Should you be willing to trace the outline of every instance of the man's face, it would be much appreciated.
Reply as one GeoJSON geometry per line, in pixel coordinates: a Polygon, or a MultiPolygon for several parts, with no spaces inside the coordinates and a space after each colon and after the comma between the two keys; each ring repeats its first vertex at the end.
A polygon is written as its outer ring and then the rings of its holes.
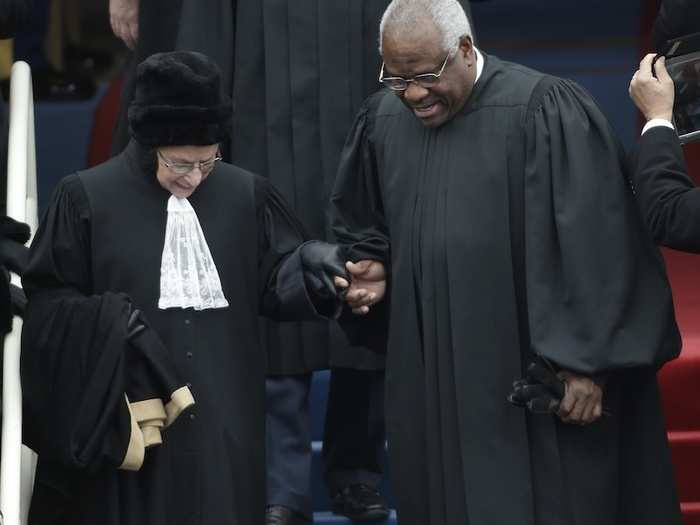
{"type": "MultiPolygon", "coordinates": [[[[395,92],[403,102],[426,127],[433,128],[438,127],[450,120],[464,105],[472,90],[476,74],[476,60],[475,53],[470,37],[464,37],[457,50],[448,60],[438,82],[430,87],[424,87],[415,82],[409,82],[407,90],[395,92]]],[[[384,77],[401,77],[409,79],[421,74],[430,73],[438,73],[450,50],[443,49],[441,38],[437,30],[432,24],[428,23],[421,34],[413,35],[409,38],[393,35],[389,32],[383,36],[384,77]]]]}
{"type": "Polygon", "coordinates": [[[157,148],[158,160],[157,179],[160,185],[178,198],[188,198],[207,177],[213,169],[217,158],[218,144],[203,146],[172,146],[157,148]]]}

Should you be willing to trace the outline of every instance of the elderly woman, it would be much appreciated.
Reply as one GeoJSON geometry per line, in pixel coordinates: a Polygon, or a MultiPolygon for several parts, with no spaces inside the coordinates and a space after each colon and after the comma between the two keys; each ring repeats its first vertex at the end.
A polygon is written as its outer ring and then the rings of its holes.
{"type": "Polygon", "coordinates": [[[129,112],[132,140],[125,153],[98,167],[64,178],[57,188],[34,241],[24,283],[30,301],[23,338],[23,382],[25,394],[25,442],[40,454],[30,523],[162,525],[218,523],[248,525],[263,522],[265,506],[264,423],[265,355],[258,340],[257,317],[260,313],[279,320],[293,320],[335,315],[340,307],[332,277],[344,275],[343,265],[334,246],[314,241],[305,243],[298,223],[274,189],[261,178],[220,161],[218,146],[230,126],[231,104],[221,93],[219,69],[204,55],[187,51],[153,55],[138,68],[136,95],[129,112]]]}

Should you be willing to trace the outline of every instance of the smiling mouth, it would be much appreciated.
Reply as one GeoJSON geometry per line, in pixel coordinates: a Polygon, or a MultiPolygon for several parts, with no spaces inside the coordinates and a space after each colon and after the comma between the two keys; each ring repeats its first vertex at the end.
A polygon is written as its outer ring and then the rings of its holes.
{"type": "Polygon", "coordinates": [[[439,108],[439,102],[436,101],[430,104],[426,104],[419,106],[412,106],[412,109],[417,117],[424,118],[432,116],[436,113],[439,108]]]}

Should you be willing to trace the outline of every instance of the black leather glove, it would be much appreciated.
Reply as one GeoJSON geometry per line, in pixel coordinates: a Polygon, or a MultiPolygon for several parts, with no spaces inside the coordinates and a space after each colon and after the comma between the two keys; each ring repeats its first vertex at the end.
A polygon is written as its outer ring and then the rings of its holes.
{"type": "Polygon", "coordinates": [[[26,298],[22,290],[15,286],[10,284],[10,270],[21,276],[26,268],[28,260],[28,250],[24,245],[30,237],[30,230],[28,225],[16,221],[6,216],[0,219],[0,332],[3,336],[12,330],[12,315],[23,315],[26,307],[26,298]]]}
{"type": "Polygon", "coordinates": [[[5,268],[22,276],[28,263],[28,249],[24,244],[29,240],[30,234],[29,225],[18,222],[9,217],[3,217],[0,221],[0,264],[5,268]]]}
{"type": "Polygon", "coordinates": [[[351,278],[345,267],[345,250],[342,246],[319,241],[311,241],[304,244],[300,249],[300,256],[307,288],[316,298],[322,301],[334,301],[342,297],[342,292],[335,286],[334,277],[339,276],[350,282],[351,278]]]}
{"type": "Polygon", "coordinates": [[[515,406],[526,408],[533,413],[540,414],[556,413],[565,394],[565,383],[558,378],[554,369],[542,360],[538,360],[528,366],[525,378],[513,382],[513,389],[507,400],[515,406]]]}

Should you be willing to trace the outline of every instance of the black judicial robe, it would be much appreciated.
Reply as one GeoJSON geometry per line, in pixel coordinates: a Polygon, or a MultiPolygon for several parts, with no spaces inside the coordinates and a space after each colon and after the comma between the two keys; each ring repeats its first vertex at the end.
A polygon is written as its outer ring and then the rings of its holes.
{"type": "Polygon", "coordinates": [[[607,122],[589,96],[579,86],[486,55],[485,68],[464,108],[450,121],[437,129],[427,129],[388,91],[369,98],[347,140],[333,196],[334,231],[342,243],[352,246],[352,258],[384,260],[389,271],[388,315],[383,321],[381,308],[363,320],[354,319],[355,336],[374,335],[382,324],[389,330],[386,375],[386,416],[393,483],[401,525],[565,525],[680,524],[680,520],[655,375],[656,368],[679,353],[680,343],[663,264],[642,223],[627,177],[623,154],[607,122]],[[609,374],[604,403],[613,414],[585,427],[562,424],[555,416],[534,416],[506,402],[511,384],[536,353],[577,372],[609,374]]]}
{"type": "MultiPolygon", "coordinates": [[[[56,364],[81,341],[70,335],[80,332],[98,342],[92,320],[95,298],[113,291],[128,294],[170,351],[184,381],[188,382],[197,403],[163,432],[163,445],[147,450],[145,461],[139,472],[123,472],[107,462],[76,464],[40,444],[51,441],[52,430],[41,421],[25,421],[25,442],[38,448],[39,460],[30,524],[171,525],[221,524],[246,525],[264,522],[265,498],[264,424],[265,412],[265,353],[261,350],[257,325],[259,312],[282,319],[315,317],[304,291],[297,248],[302,240],[297,221],[267,181],[228,164],[219,164],[189,199],[197,214],[218,271],[229,308],[197,311],[190,309],[158,309],[161,256],[165,234],[169,193],[160,186],[153,173],[154,162],[133,141],[125,152],[101,166],[65,178],[57,188],[32,245],[29,268],[22,281],[30,299],[21,354],[26,403],[42,402],[31,395],[42,390],[39,380],[57,384],[87,381],[89,360],[77,359],[73,368],[56,364]],[[65,375],[51,378],[53,367],[65,375]],[[85,315],[80,315],[80,299],[85,302],[85,315]],[[286,281],[279,282],[286,268],[286,281]],[[64,315],[69,306],[74,315],[64,315]]],[[[73,449],[86,449],[90,444],[75,442],[73,449]]]]}
{"type": "MultiPolygon", "coordinates": [[[[290,204],[313,239],[326,239],[328,234],[326,215],[327,204],[345,137],[364,99],[379,88],[377,80],[381,62],[377,49],[379,22],[389,0],[280,0],[240,1],[236,2],[235,61],[233,76],[233,101],[235,107],[232,134],[232,162],[268,178],[290,204]]],[[[374,369],[383,368],[384,357],[363,348],[352,348],[340,330],[331,322],[264,324],[263,333],[267,343],[270,374],[295,374],[328,367],[374,369]]]]}

